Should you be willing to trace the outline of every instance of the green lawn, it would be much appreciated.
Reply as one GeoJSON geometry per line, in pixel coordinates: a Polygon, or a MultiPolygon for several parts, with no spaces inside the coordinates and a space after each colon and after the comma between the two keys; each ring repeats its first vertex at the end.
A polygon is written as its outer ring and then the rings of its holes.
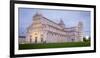
{"type": "Polygon", "coordinates": [[[58,43],[45,43],[33,44],[19,44],[19,48],[20,50],[23,49],[36,49],[49,48],[58,48],[71,47],[83,47],[90,46],[90,41],[86,41],[88,42],[70,42],[58,43]]]}

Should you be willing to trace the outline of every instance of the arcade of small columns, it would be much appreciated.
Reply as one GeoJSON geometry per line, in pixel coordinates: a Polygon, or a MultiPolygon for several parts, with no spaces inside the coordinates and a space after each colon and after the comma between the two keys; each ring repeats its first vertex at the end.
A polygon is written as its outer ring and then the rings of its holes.
{"type": "Polygon", "coordinates": [[[75,38],[78,37],[74,34],[77,32],[69,32],[71,31],[67,32],[63,30],[60,30],[49,26],[49,30],[47,31],[45,31],[46,33],[47,38],[46,36],[47,39],[45,40],[48,42],[52,42],[50,43],[55,42],[70,42],[75,41],[75,38]]]}

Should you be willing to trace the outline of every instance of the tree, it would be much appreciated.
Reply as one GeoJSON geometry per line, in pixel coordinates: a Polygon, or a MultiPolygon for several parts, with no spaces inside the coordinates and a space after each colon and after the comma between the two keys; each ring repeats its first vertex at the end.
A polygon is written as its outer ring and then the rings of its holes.
{"type": "Polygon", "coordinates": [[[86,42],[86,38],[84,37],[83,36],[83,41],[86,42]]]}
{"type": "Polygon", "coordinates": [[[85,37],[83,37],[83,41],[86,42],[86,41],[90,41],[91,37],[88,37],[88,39],[85,37]]]}

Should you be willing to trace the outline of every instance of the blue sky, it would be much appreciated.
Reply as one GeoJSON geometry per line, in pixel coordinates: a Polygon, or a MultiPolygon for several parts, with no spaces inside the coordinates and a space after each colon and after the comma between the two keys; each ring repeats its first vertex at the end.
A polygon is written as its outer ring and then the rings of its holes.
{"type": "Polygon", "coordinates": [[[67,28],[68,27],[72,27],[77,25],[79,21],[83,22],[84,26],[84,30],[83,28],[84,32],[84,36],[88,35],[89,37],[90,33],[90,27],[91,29],[90,25],[91,21],[89,20],[91,19],[90,16],[91,12],[90,11],[86,11],[74,10],[63,10],[49,9],[43,9],[29,8],[20,8],[18,9],[18,13],[19,17],[18,15],[19,20],[18,18],[19,22],[19,35],[22,35],[20,36],[24,35],[25,37],[27,28],[32,22],[32,18],[36,13],[37,12],[41,13],[43,16],[57,23],[59,23],[59,22],[61,18],[64,22],[67,28]]]}

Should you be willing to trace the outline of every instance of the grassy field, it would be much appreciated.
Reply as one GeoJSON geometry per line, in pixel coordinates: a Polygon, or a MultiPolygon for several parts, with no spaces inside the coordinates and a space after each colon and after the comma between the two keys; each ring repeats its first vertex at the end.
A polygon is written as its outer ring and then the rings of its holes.
{"type": "Polygon", "coordinates": [[[58,43],[45,43],[33,44],[19,44],[19,48],[20,50],[25,49],[37,49],[50,48],[62,48],[67,47],[65,48],[72,47],[83,47],[90,46],[90,41],[86,41],[88,42],[70,42],[58,43]]]}

